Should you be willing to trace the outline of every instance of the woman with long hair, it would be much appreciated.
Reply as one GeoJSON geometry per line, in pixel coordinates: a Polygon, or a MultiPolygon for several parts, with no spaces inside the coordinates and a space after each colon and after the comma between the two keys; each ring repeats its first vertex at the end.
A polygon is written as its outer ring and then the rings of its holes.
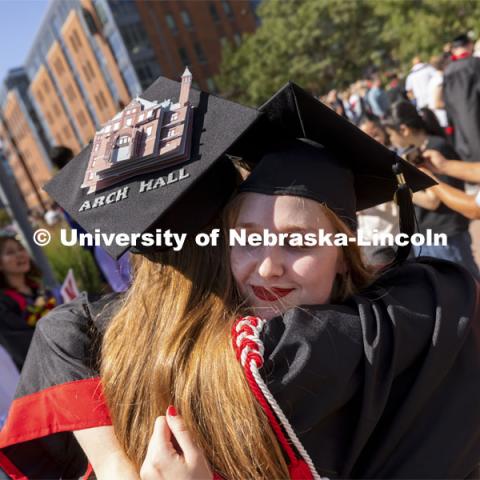
{"type": "MultiPolygon", "coordinates": [[[[416,255],[430,256],[453,261],[462,265],[478,278],[478,268],[473,257],[471,247],[471,237],[469,231],[469,220],[446,206],[431,192],[426,191],[415,193],[414,198],[419,231],[425,235],[429,230],[433,234],[442,233],[448,235],[448,244],[444,245],[413,247],[416,255]]],[[[420,152],[427,149],[439,151],[446,159],[458,159],[458,155],[450,144],[441,136],[442,130],[433,114],[421,116],[410,102],[399,102],[393,105],[389,116],[383,123],[389,135],[390,141],[401,153],[413,148],[419,153],[418,157],[421,161],[420,152]]],[[[458,189],[464,190],[463,181],[443,175],[439,177],[441,181],[458,189]]]]}
{"type": "Polygon", "coordinates": [[[27,251],[14,234],[3,231],[0,235],[0,338],[2,346],[7,350],[19,370],[22,368],[33,334],[35,326],[39,319],[50,311],[58,304],[54,295],[42,287],[41,280],[41,274],[32,261],[27,251]]]}
{"type": "MultiPolygon", "coordinates": [[[[15,426],[15,411],[0,438],[1,447],[14,467],[27,466],[20,443],[41,446],[56,459],[61,451],[71,461],[56,463],[53,477],[75,475],[86,464],[72,458],[72,450],[58,445],[63,433],[74,431],[98,478],[148,478],[156,474],[155,439],[180,434],[170,447],[177,458],[191,453],[198,460],[192,469],[164,472],[162,478],[209,478],[215,473],[227,479],[350,477],[439,477],[466,478],[476,467],[480,454],[478,438],[480,364],[478,356],[475,282],[467,272],[448,262],[429,260],[400,264],[408,252],[400,249],[394,266],[375,276],[364,264],[352,238],[356,211],[390,199],[394,193],[403,207],[410,207],[406,179],[414,190],[428,187],[430,180],[291,83],[261,108],[264,115],[227,150],[255,166],[219,219],[218,215],[194,231],[220,229],[218,245],[200,247],[190,236],[180,249],[145,251],[137,258],[132,288],[117,301],[94,305],[84,298],[55,312],[42,325],[42,337],[34,344],[38,355],[49,350],[53,371],[63,373],[65,357],[73,360],[76,387],[50,379],[63,389],[54,397],[64,423],[43,422],[43,434],[15,426]],[[267,232],[286,242],[232,243],[231,231],[257,238],[267,232]],[[171,418],[179,411],[185,424],[182,431],[169,430],[161,418],[168,408],[171,418]],[[57,444],[35,441],[55,432],[57,444]],[[60,319],[70,333],[57,335],[60,319]],[[62,401],[67,391],[77,410],[62,401]],[[180,435],[187,431],[192,435],[190,447],[180,435]],[[338,148],[338,135],[350,139],[338,148]],[[314,236],[325,241],[300,243],[314,236]],[[468,398],[458,392],[469,385],[468,398]],[[333,238],[343,238],[343,243],[328,243],[333,238]],[[93,340],[100,336],[101,350],[93,340]]],[[[162,192],[176,201],[159,214],[161,228],[184,220],[180,212],[190,212],[192,223],[208,208],[208,201],[225,185],[203,174],[197,177],[197,189],[162,192]]],[[[85,162],[80,162],[62,178],[82,182],[85,162]]],[[[217,115],[214,98],[207,111],[223,122],[233,117],[217,115]]],[[[136,207],[127,203],[110,208],[111,215],[136,207]]],[[[79,195],[71,210],[87,206],[85,196],[79,195]]],[[[202,129],[207,133],[212,125],[204,118],[202,129]]],[[[135,198],[147,209],[148,197],[135,198]]]]}

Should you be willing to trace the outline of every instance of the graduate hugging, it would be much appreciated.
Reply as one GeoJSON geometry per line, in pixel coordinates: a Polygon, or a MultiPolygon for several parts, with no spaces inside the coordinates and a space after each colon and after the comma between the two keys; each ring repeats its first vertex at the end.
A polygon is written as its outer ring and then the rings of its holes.
{"type": "MultiPolygon", "coordinates": [[[[86,296],[56,309],[39,322],[10,414],[0,436],[0,467],[13,478],[48,478],[149,479],[193,479],[446,478],[477,478],[480,455],[480,332],[477,284],[468,271],[452,263],[425,257],[408,261],[409,247],[399,248],[394,262],[379,269],[365,264],[359,247],[352,242],[345,246],[228,245],[228,229],[244,229],[248,232],[311,233],[319,230],[355,236],[356,212],[397,198],[401,230],[414,233],[411,192],[429,188],[434,182],[294,84],[286,85],[257,111],[196,90],[186,91],[186,85],[161,78],[127,108],[157,124],[128,123],[129,128],[97,133],[96,140],[56,176],[45,190],[89,232],[140,234],[160,229],[189,234],[181,251],[163,246],[134,249],[134,281],[127,293],[94,300],[86,296]],[[128,186],[129,196],[96,209],[80,210],[84,202],[128,186]],[[138,185],[183,168],[183,180],[140,193],[138,185]],[[194,233],[221,229],[219,245],[200,247],[192,241],[194,233]]],[[[128,247],[113,245],[106,248],[116,258],[128,247]]]]}

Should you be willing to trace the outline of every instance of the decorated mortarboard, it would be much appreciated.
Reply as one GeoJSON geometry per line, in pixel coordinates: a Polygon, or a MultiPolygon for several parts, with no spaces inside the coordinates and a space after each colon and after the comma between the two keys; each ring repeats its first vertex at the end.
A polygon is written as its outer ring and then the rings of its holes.
{"type": "MultiPolygon", "coordinates": [[[[141,234],[158,228],[180,233],[193,233],[206,226],[218,213],[233,192],[237,181],[236,170],[224,153],[260,117],[258,111],[191,88],[192,77],[187,68],[180,83],[162,77],[97,131],[92,143],[55,176],[44,189],[90,234],[141,234]]],[[[116,259],[131,246],[107,242],[104,235],[102,246],[116,259]]]]}
{"type": "Polygon", "coordinates": [[[263,114],[256,126],[231,147],[231,154],[241,157],[253,166],[253,171],[240,187],[240,191],[279,195],[291,195],[309,198],[325,204],[352,227],[356,225],[356,212],[394,199],[401,200],[404,205],[403,213],[400,217],[401,228],[411,235],[414,229],[414,221],[410,192],[427,188],[435,184],[432,179],[363,132],[357,127],[293,83],[288,83],[259,109],[263,114]]]}

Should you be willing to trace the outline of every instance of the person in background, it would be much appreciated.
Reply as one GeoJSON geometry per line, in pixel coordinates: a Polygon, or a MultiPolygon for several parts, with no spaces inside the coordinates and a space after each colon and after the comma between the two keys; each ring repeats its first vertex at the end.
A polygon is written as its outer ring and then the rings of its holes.
{"type": "Polygon", "coordinates": [[[379,118],[383,118],[386,114],[390,106],[389,98],[385,91],[382,87],[381,82],[379,75],[374,75],[372,79],[371,87],[367,93],[366,98],[369,105],[373,114],[379,118]]]}
{"type": "Polygon", "coordinates": [[[473,56],[476,57],[480,57],[480,39],[477,39],[476,43],[475,41],[473,56]]]}
{"type": "Polygon", "coordinates": [[[7,351],[17,368],[21,370],[33,335],[35,326],[39,319],[50,311],[60,302],[54,293],[43,288],[41,282],[41,275],[38,269],[32,262],[28,253],[21,243],[10,232],[6,233],[1,232],[0,237],[0,344],[7,351]]]}
{"type": "MultiPolygon", "coordinates": [[[[371,240],[373,232],[377,232],[381,235],[386,234],[396,235],[399,231],[398,216],[398,206],[393,200],[361,211],[357,214],[358,228],[362,233],[363,238],[367,240],[371,240]]],[[[380,268],[392,262],[395,257],[395,248],[388,246],[370,246],[361,248],[367,262],[376,268],[380,268]]],[[[365,118],[358,126],[365,133],[383,145],[389,148],[389,141],[388,136],[384,128],[378,120],[365,118]]]]}
{"type": "Polygon", "coordinates": [[[343,103],[342,99],[339,96],[337,90],[333,89],[327,95],[324,100],[325,103],[339,115],[343,117],[348,118],[347,117],[343,103]]]}
{"type": "Polygon", "coordinates": [[[408,100],[408,98],[405,89],[405,85],[396,72],[388,74],[388,86],[386,91],[390,104],[393,104],[399,101],[408,100]]]}
{"type": "Polygon", "coordinates": [[[365,99],[366,94],[368,90],[367,84],[365,80],[359,80],[353,84],[351,90],[351,95],[349,99],[349,102],[351,110],[354,114],[356,119],[355,123],[358,124],[365,117],[371,114],[370,108],[365,99]]]}
{"type": "Polygon", "coordinates": [[[415,102],[417,109],[420,109],[428,105],[428,87],[431,77],[435,74],[436,70],[430,65],[422,62],[420,57],[416,56],[412,61],[412,68],[406,79],[406,91],[409,99],[415,102]]]}
{"type": "Polygon", "coordinates": [[[452,43],[451,57],[452,61],[446,68],[444,73],[443,94],[446,112],[453,126],[454,132],[454,145],[460,159],[471,162],[480,160],[480,58],[472,57],[473,43],[467,35],[463,34],[455,38],[452,43]]]}
{"type": "MultiPolygon", "coordinates": [[[[413,199],[417,216],[419,232],[425,235],[429,229],[434,234],[445,233],[448,237],[448,245],[425,245],[421,247],[413,246],[414,252],[417,256],[430,256],[460,263],[478,278],[478,268],[474,260],[471,249],[471,237],[469,231],[469,220],[440,202],[437,196],[429,190],[414,193],[413,199]]],[[[439,151],[448,159],[457,159],[458,155],[453,148],[445,139],[434,134],[439,130],[438,122],[433,125],[427,124],[410,102],[399,102],[394,104],[389,116],[385,121],[384,125],[390,138],[390,142],[402,153],[414,147],[419,154],[421,163],[421,151],[427,149],[439,151]]],[[[442,174],[440,180],[458,189],[463,189],[463,181],[442,174]]],[[[436,120],[433,114],[429,117],[429,121],[436,120]]]]}
{"type": "Polygon", "coordinates": [[[442,174],[475,184],[480,184],[480,163],[474,162],[464,162],[460,160],[448,160],[439,152],[435,150],[428,150],[422,153],[425,162],[420,169],[431,176],[439,183],[430,189],[439,199],[443,203],[453,210],[472,220],[476,219],[480,219],[480,192],[474,195],[468,194],[441,181],[437,176],[442,174]]]}
{"type": "Polygon", "coordinates": [[[427,105],[430,110],[434,112],[441,127],[446,131],[448,124],[447,114],[445,108],[445,104],[443,98],[443,72],[449,58],[445,55],[438,56],[432,57],[431,64],[436,71],[430,79],[428,86],[428,103],[427,105]]]}

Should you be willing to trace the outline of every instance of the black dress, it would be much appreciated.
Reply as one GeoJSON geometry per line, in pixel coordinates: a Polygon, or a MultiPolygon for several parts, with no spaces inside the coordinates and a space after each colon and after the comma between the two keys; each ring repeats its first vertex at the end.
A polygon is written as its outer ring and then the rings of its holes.
{"type": "Polygon", "coordinates": [[[34,327],[38,320],[42,316],[46,314],[57,305],[56,299],[50,292],[41,290],[38,285],[31,283],[32,295],[26,295],[10,288],[4,289],[0,289],[0,343],[9,354],[18,369],[22,369],[34,331],[34,327]]]}
{"type": "Polygon", "coordinates": [[[470,57],[451,62],[444,72],[443,91],[446,111],[454,127],[454,140],[455,148],[463,160],[470,161],[480,161],[480,58],[470,57]]]}
{"type": "MultiPolygon", "coordinates": [[[[466,478],[474,472],[480,459],[480,325],[477,284],[465,269],[446,261],[422,258],[386,272],[370,288],[341,305],[310,306],[293,309],[267,322],[262,340],[265,346],[265,363],[261,373],[271,392],[286,414],[320,474],[333,478],[466,478]]],[[[87,461],[72,437],[71,430],[109,424],[108,412],[101,399],[97,369],[98,342],[116,306],[116,297],[110,297],[92,305],[85,296],[75,302],[58,308],[39,323],[13,408],[0,437],[4,463],[0,455],[0,465],[15,468],[32,478],[68,478],[81,475],[87,467],[87,461]],[[29,398],[33,407],[30,415],[25,415],[29,398]]]]}

